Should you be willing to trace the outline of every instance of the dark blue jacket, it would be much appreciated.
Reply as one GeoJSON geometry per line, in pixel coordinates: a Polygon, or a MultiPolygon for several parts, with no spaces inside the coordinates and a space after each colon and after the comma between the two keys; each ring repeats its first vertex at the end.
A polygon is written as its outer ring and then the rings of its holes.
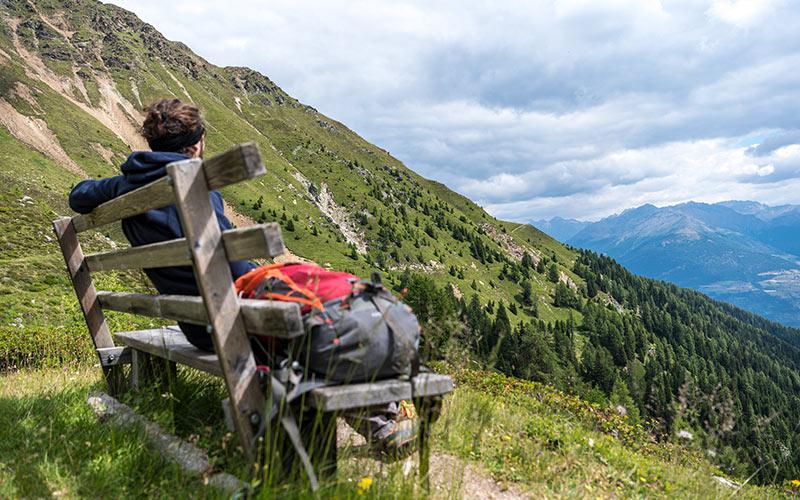
{"type": "MultiPolygon", "coordinates": [[[[122,175],[98,180],[84,180],[75,186],[69,195],[69,205],[75,212],[88,213],[101,204],[166,175],[166,165],[172,162],[186,159],[189,157],[180,153],[140,151],[132,153],[121,167],[122,175]]],[[[122,230],[132,246],[137,246],[184,237],[176,206],[171,205],[122,220],[122,230]]],[[[163,294],[200,295],[191,266],[146,268],[145,272],[159,292],[163,294]]],[[[213,344],[204,327],[194,325],[180,324],[181,328],[188,340],[201,349],[213,351],[213,344]]],[[[224,215],[222,197],[218,191],[211,191],[210,197],[221,230],[231,229],[232,225],[224,215]]],[[[236,261],[230,263],[234,280],[252,269],[254,265],[247,261],[236,261]]]]}

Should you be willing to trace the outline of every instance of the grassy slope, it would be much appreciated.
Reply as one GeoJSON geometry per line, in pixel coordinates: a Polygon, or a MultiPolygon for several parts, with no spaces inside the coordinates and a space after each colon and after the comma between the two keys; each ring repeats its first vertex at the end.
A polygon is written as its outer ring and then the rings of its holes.
{"type": "MultiPolygon", "coordinates": [[[[448,400],[434,433],[435,453],[452,454],[487,470],[501,483],[533,496],[627,497],[717,498],[733,492],[711,478],[722,474],[695,452],[676,446],[651,444],[621,418],[612,413],[538,384],[522,382],[498,375],[440,367],[454,375],[460,386],[448,400]]],[[[148,496],[213,497],[221,494],[203,486],[201,480],[187,476],[147,448],[135,430],[123,431],[98,423],[85,402],[88,391],[102,389],[99,370],[82,365],[53,369],[25,370],[0,378],[0,497],[108,497],[124,495],[148,496]]],[[[231,436],[225,432],[218,401],[222,391],[218,382],[181,370],[171,398],[162,398],[160,391],[127,397],[127,402],[169,430],[208,449],[213,463],[235,473],[243,467],[231,447],[231,436]],[[196,412],[187,413],[182,405],[190,399],[196,412]]],[[[378,469],[361,467],[344,450],[338,482],[324,485],[323,494],[340,498],[359,496],[355,484],[365,474],[374,479],[367,498],[415,498],[421,495],[417,485],[403,476],[400,462],[378,469]]],[[[788,491],[746,485],[737,495],[746,498],[778,497],[788,491]]],[[[308,494],[296,486],[292,490],[269,493],[297,496],[308,494]]],[[[458,495],[457,485],[444,485],[443,496],[458,495]]]]}

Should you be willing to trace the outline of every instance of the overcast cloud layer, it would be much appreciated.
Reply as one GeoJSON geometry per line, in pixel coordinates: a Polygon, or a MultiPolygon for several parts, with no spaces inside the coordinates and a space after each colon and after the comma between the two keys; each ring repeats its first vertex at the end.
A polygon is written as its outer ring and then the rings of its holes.
{"type": "Polygon", "coordinates": [[[113,0],[155,26],[170,39],[182,41],[215,65],[246,65],[264,73],[293,96],[344,123],[421,174],[440,181],[484,205],[495,217],[523,221],[559,215],[593,220],[644,203],[663,205],[691,200],[712,202],[730,199],[753,199],[771,204],[800,203],[800,11],[792,2],[777,0],[701,1],[609,0],[518,2],[413,1],[283,0],[260,2],[243,0],[213,1],[113,0]]]}

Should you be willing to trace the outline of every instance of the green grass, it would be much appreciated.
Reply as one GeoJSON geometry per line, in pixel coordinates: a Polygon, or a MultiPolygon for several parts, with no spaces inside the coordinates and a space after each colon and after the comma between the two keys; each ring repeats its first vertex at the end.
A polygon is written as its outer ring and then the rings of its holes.
{"type": "MultiPolygon", "coordinates": [[[[730,495],[732,491],[716,482],[711,476],[725,476],[698,453],[676,445],[654,443],[640,426],[634,426],[608,408],[602,408],[536,383],[521,381],[494,373],[451,369],[460,388],[448,400],[438,446],[464,459],[480,462],[499,480],[517,484],[534,497],[649,498],[717,498],[730,495]]],[[[745,498],[783,495],[787,492],[779,488],[765,488],[746,486],[737,495],[745,498]]]]}
{"type": "Polygon", "coordinates": [[[97,370],[73,369],[68,364],[64,369],[21,372],[0,377],[0,498],[78,497],[107,498],[123,496],[160,497],[176,493],[181,497],[210,497],[215,495],[195,479],[187,477],[176,467],[148,449],[139,433],[134,430],[121,430],[99,423],[86,403],[88,391],[99,388],[97,370]]]}
{"type": "MultiPolygon", "coordinates": [[[[437,368],[452,372],[457,382],[457,390],[449,396],[433,432],[434,458],[442,453],[460,458],[450,465],[458,477],[469,462],[489,473],[502,485],[535,497],[626,498],[718,498],[733,493],[711,478],[722,474],[699,454],[676,445],[653,443],[641,427],[633,426],[611,410],[592,405],[539,384],[524,382],[491,373],[457,369],[444,365],[437,368]]],[[[85,401],[91,391],[104,390],[98,367],[70,364],[60,368],[25,370],[0,376],[0,498],[59,496],[101,498],[120,496],[202,498],[222,496],[222,492],[203,485],[202,479],[191,477],[150,449],[139,431],[99,423],[85,401]]],[[[219,402],[225,393],[220,381],[188,369],[181,369],[169,393],[153,389],[123,395],[121,399],[168,431],[207,449],[216,471],[224,470],[245,477],[243,461],[236,448],[236,437],[226,432],[219,402]]],[[[384,465],[364,457],[358,449],[341,449],[337,480],[323,483],[321,497],[419,498],[424,496],[419,484],[403,470],[403,461],[384,465]],[[360,495],[358,482],[367,477],[372,485],[360,495]]],[[[736,496],[751,498],[790,496],[788,487],[759,487],[746,485],[736,496]]],[[[262,497],[310,497],[307,485],[302,482],[262,491],[262,497]]],[[[460,496],[458,481],[436,490],[438,497],[460,496]]]]}

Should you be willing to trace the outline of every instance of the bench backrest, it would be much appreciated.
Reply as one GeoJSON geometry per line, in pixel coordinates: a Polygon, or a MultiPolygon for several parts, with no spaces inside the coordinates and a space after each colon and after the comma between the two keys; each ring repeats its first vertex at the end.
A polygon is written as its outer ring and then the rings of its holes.
{"type": "Polygon", "coordinates": [[[273,257],[285,251],[279,227],[273,223],[221,232],[209,196],[209,191],[259,176],[265,172],[257,147],[253,142],[232,148],[207,160],[193,159],[176,162],[167,166],[167,175],[149,184],[102,204],[89,214],[57,219],[53,224],[66,264],[98,356],[107,374],[113,370],[107,353],[116,348],[103,313],[106,309],[205,325],[212,337],[230,398],[234,420],[248,456],[253,454],[252,437],[263,420],[264,398],[258,384],[256,365],[246,332],[289,338],[302,335],[303,329],[298,304],[280,302],[243,300],[237,298],[229,261],[260,257],[273,257]],[[176,205],[185,237],[169,241],[84,256],[77,233],[172,204],[176,205]],[[155,295],[96,291],[91,273],[112,270],[174,266],[192,265],[201,296],[155,295]]]}

